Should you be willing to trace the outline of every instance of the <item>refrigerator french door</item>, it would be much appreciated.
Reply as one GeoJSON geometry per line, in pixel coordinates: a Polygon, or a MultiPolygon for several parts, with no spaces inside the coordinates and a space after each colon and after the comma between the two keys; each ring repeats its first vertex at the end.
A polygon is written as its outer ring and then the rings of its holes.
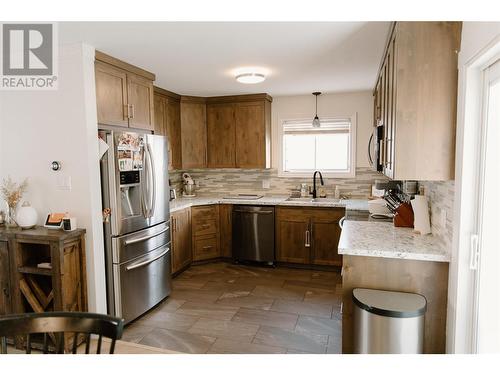
{"type": "Polygon", "coordinates": [[[104,223],[106,270],[108,313],[123,317],[127,323],[133,320],[147,311],[169,295],[171,290],[170,281],[170,237],[168,167],[166,137],[140,133],[103,130],[98,134],[108,145],[108,150],[101,159],[101,181],[103,208],[109,215],[104,223]]]}

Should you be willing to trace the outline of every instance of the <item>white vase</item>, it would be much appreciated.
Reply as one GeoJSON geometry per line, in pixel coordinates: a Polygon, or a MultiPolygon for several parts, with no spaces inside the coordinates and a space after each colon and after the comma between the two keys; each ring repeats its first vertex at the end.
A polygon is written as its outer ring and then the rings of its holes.
{"type": "Polygon", "coordinates": [[[22,205],[17,211],[16,216],[16,221],[19,227],[24,228],[22,229],[27,229],[35,227],[37,223],[38,217],[37,211],[32,207],[29,202],[25,201],[22,205]]]}

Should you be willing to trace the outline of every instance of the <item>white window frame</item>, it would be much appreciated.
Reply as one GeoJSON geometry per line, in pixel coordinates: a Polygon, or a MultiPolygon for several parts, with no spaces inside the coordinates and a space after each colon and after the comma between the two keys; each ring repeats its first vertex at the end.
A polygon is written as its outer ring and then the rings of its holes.
{"type": "MultiPolygon", "coordinates": [[[[356,141],[357,119],[357,113],[345,116],[332,116],[323,118],[326,121],[330,121],[349,120],[351,124],[350,135],[350,161],[349,172],[323,172],[321,171],[324,178],[354,178],[356,171],[356,141]]],[[[284,154],[283,136],[284,134],[283,127],[286,122],[295,121],[312,121],[312,118],[288,118],[279,120],[278,137],[278,152],[277,156],[278,160],[278,177],[298,178],[311,177],[312,172],[294,172],[284,171],[284,162],[283,158],[284,154]]]]}

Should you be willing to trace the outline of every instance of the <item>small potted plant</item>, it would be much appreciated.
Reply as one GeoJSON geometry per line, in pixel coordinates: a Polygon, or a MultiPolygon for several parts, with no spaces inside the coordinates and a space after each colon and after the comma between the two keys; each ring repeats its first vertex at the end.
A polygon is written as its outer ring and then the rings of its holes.
{"type": "Polygon", "coordinates": [[[27,189],[28,184],[26,179],[22,182],[18,184],[13,181],[10,176],[3,180],[0,188],[0,192],[3,198],[7,204],[7,210],[5,215],[4,222],[6,227],[13,227],[17,226],[15,219],[15,211],[20,200],[21,200],[23,193],[25,193],[27,189]]]}

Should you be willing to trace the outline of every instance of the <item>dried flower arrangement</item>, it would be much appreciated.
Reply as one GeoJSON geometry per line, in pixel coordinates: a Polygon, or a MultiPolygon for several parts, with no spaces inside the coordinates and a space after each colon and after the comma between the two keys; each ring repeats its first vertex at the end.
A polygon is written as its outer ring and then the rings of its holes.
{"type": "Polygon", "coordinates": [[[26,192],[28,183],[26,178],[21,184],[17,184],[11,180],[10,175],[7,179],[3,179],[2,184],[0,190],[4,200],[5,200],[10,208],[15,208],[21,199],[24,192],[26,192]]]}

